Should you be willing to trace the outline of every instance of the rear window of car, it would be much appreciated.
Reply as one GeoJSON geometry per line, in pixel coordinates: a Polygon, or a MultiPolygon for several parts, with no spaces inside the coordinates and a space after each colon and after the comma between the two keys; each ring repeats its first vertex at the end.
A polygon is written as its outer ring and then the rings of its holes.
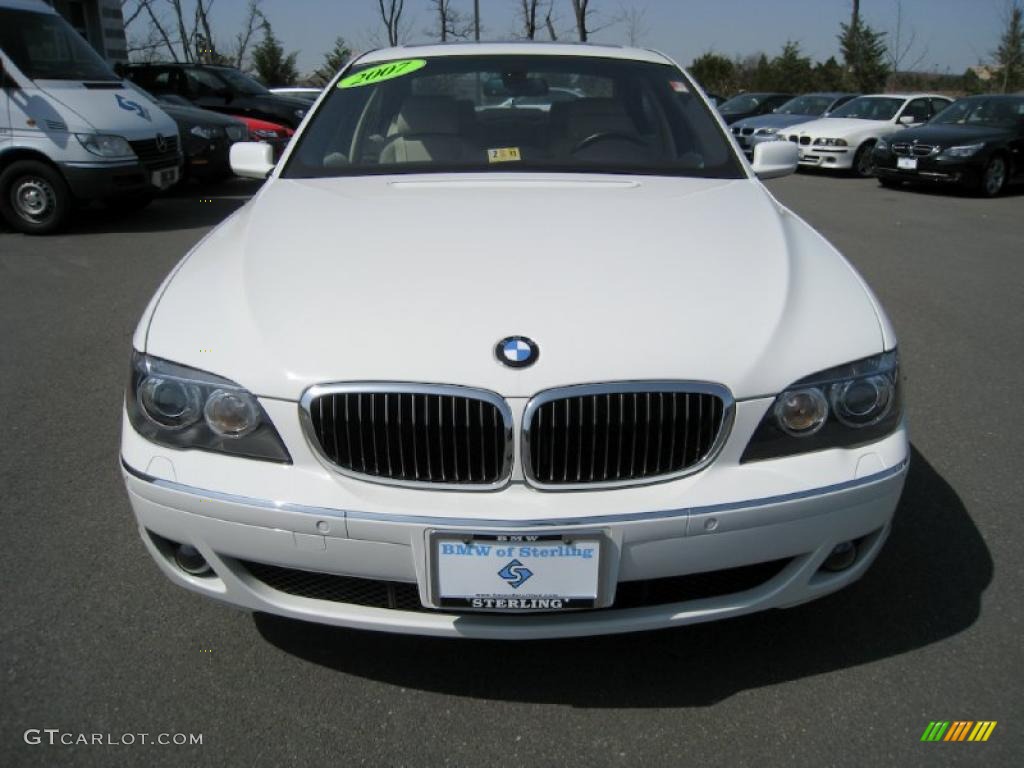
{"type": "Polygon", "coordinates": [[[745,174],[715,118],[684,74],[673,66],[632,60],[591,57],[526,55],[482,56],[456,55],[378,63],[352,69],[328,93],[305,129],[282,175],[291,178],[393,173],[548,170],[561,172],[658,174],[742,178],[745,174]]]}

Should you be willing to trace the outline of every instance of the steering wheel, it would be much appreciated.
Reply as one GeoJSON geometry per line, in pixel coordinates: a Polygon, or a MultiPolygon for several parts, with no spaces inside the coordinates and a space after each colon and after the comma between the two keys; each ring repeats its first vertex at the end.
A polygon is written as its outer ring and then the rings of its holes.
{"type": "Polygon", "coordinates": [[[602,141],[613,140],[617,140],[626,141],[645,148],[648,146],[644,140],[632,134],[618,131],[603,131],[591,135],[583,139],[572,148],[571,155],[602,141]]]}

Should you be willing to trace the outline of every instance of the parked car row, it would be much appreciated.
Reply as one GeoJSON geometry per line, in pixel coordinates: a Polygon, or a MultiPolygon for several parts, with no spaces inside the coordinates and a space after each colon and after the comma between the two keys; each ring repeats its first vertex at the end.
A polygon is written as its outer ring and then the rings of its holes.
{"type": "Polygon", "coordinates": [[[137,209],[182,180],[219,181],[231,175],[230,146],[247,140],[268,143],[277,160],[318,93],[317,89],[291,90],[286,95],[272,93],[250,77],[230,67],[173,64],[129,66],[115,73],[62,17],[43,2],[0,0],[0,216],[19,231],[42,234],[59,230],[77,204],[98,201],[115,209],[137,209]]]}
{"type": "Polygon", "coordinates": [[[752,160],[754,148],[761,143],[782,140],[798,144],[799,166],[849,172],[862,177],[878,176],[882,186],[893,187],[908,182],[935,182],[961,185],[986,196],[997,196],[1008,184],[1024,179],[1024,98],[1019,96],[982,95],[955,100],[939,94],[919,93],[863,95],[850,93],[811,93],[795,97],[774,108],[770,106],[781,94],[750,93],[734,97],[718,107],[741,149],[752,160]]]}

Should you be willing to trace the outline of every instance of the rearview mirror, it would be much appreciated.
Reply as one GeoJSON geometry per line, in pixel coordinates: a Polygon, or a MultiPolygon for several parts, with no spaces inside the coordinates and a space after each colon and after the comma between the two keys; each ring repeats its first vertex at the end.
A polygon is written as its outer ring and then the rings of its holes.
{"type": "Polygon", "coordinates": [[[547,81],[538,77],[530,77],[522,72],[507,72],[498,77],[488,79],[484,85],[484,94],[490,98],[525,97],[537,97],[545,95],[550,91],[547,81]]]}
{"type": "Polygon", "coordinates": [[[752,170],[762,181],[790,175],[796,171],[798,164],[799,153],[797,145],[788,141],[777,140],[755,144],[753,151],[752,170]]]}
{"type": "Polygon", "coordinates": [[[230,163],[232,171],[240,177],[264,180],[274,168],[273,155],[273,148],[268,144],[260,142],[240,142],[233,144],[230,148],[230,163]]]}

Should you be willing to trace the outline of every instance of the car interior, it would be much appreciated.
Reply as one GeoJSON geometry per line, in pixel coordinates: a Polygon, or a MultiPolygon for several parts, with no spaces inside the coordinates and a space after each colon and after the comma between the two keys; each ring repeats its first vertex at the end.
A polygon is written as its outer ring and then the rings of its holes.
{"type": "Polygon", "coordinates": [[[717,126],[699,99],[682,84],[645,78],[576,77],[570,84],[553,87],[543,75],[508,72],[501,74],[453,74],[404,78],[370,88],[335,89],[318,116],[329,129],[309,131],[296,155],[306,167],[338,170],[419,164],[493,167],[506,162],[505,169],[532,164],[552,166],[643,167],[670,165],[682,169],[703,169],[708,164],[728,162],[725,141],[716,141],[717,126]],[[348,94],[346,109],[339,107],[348,94]],[[362,102],[352,109],[354,98],[362,102]]]}

